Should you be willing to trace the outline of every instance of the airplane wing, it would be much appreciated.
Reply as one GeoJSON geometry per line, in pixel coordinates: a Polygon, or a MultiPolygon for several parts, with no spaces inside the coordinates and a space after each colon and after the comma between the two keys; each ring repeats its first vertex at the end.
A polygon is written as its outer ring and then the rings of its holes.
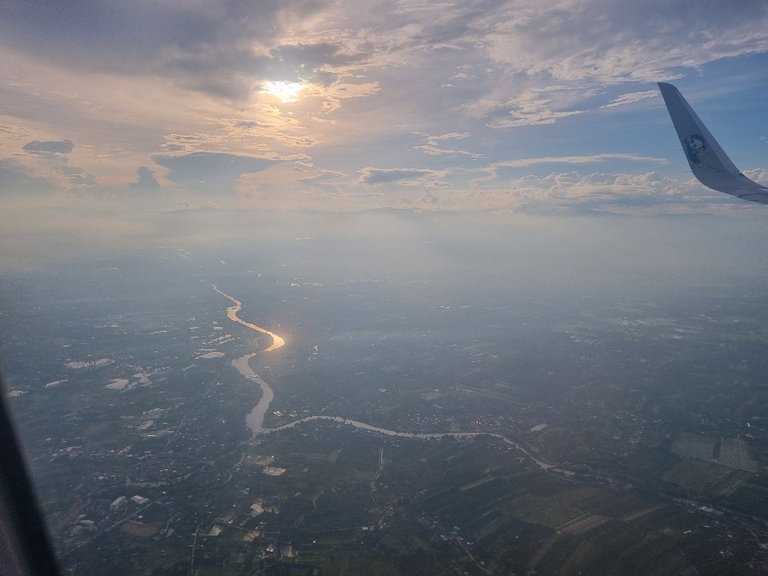
{"type": "Polygon", "coordinates": [[[673,85],[666,83],[658,83],[661,92],[692,172],[701,183],[714,190],[768,205],[768,188],[753,181],[742,174],[722,149],[718,143],[681,94],[673,85]]]}
{"type": "Polygon", "coordinates": [[[0,381],[0,475],[0,574],[4,576],[60,576],[60,572],[44,518],[38,503],[11,417],[4,399],[5,391],[0,381]]]}

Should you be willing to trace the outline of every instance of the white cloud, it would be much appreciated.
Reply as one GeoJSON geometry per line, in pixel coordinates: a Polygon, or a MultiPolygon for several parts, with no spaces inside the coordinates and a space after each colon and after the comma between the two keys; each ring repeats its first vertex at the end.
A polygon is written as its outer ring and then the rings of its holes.
{"type": "Polygon", "coordinates": [[[768,19],[768,6],[760,1],[691,3],[686,0],[657,0],[629,3],[618,3],[611,0],[560,0],[544,3],[530,1],[500,6],[474,25],[481,37],[480,44],[491,60],[528,75],[545,75],[555,80],[609,83],[632,81],[655,81],[669,77],[671,68],[683,66],[692,67],[723,58],[768,50],[768,37],[764,33],[768,19]]]}
{"type": "Polygon", "coordinates": [[[647,162],[659,164],[667,164],[666,158],[653,157],[641,154],[619,153],[603,153],[603,154],[543,157],[524,158],[495,163],[490,166],[495,168],[499,167],[522,168],[543,164],[590,164],[618,160],[634,162],[647,162]]]}
{"type": "Polygon", "coordinates": [[[747,169],[743,172],[746,176],[754,181],[762,184],[768,186],[768,170],[760,168],[754,169],[747,169]]]}
{"type": "Polygon", "coordinates": [[[612,101],[605,105],[601,106],[601,108],[611,108],[631,104],[651,98],[658,98],[658,90],[649,90],[647,91],[642,91],[622,94],[613,99],[612,101]]]}
{"type": "Polygon", "coordinates": [[[444,134],[432,136],[427,136],[426,144],[414,146],[414,149],[419,150],[428,155],[433,156],[467,156],[476,159],[481,158],[482,154],[476,153],[469,151],[451,148],[445,148],[441,146],[443,142],[455,140],[461,140],[470,137],[468,133],[449,132],[444,134]]]}

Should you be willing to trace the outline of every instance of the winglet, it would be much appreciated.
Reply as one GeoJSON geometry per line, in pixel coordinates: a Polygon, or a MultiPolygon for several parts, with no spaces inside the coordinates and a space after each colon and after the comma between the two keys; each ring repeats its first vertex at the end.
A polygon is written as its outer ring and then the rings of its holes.
{"type": "Polygon", "coordinates": [[[681,94],[672,84],[660,83],[658,85],[677,133],[687,160],[694,176],[704,185],[714,190],[768,205],[768,189],[744,176],[733,163],[681,94]]]}

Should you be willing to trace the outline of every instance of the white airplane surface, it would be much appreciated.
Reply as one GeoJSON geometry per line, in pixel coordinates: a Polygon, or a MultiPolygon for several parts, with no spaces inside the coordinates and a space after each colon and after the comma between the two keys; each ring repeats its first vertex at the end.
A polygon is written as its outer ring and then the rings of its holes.
{"type": "Polygon", "coordinates": [[[768,188],[757,183],[744,176],[726,154],[712,135],[681,94],[673,85],[666,83],[658,83],[659,87],[692,172],[701,183],[714,190],[764,204],[768,204],[768,188]]]}

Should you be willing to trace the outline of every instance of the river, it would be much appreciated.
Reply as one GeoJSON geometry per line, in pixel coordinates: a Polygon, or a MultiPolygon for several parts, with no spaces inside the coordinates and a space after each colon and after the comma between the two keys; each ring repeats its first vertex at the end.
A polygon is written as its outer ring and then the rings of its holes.
{"type": "Polygon", "coordinates": [[[253,437],[290,429],[305,423],[315,421],[329,421],[350,426],[373,433],[394,437],[414,439],[437,439],[446,438],[467,439],[481,437],[489,437],[498,439],[521,452],[543,470],[568,475],[572,475],[570,471],[559,469],[554,465],[543,461],[535,457],[525,447],[501,434],[490,432],[452,432],[418,433],[386,429],[355,420],[338,416],[309,416],[275,428],[264,428],[264,418],[274,398],[274,393],[270,385],[251,368],[249,360],[263,352],[270,352],[285,346],[284,339],[267,329],[241,319],[238,315],[242,308],[240,301],[220,290],[214,285],[214,290],[232,302],[232,306],[227,308],[227,317],[232,321],[263,334],[269,335],[272,339],[272,344],[261,352],[248,353],[234,360],[232,364],[243,377],[259,385],[262,395],[258,403],[246,417],[246,423],[253,437]]]}

